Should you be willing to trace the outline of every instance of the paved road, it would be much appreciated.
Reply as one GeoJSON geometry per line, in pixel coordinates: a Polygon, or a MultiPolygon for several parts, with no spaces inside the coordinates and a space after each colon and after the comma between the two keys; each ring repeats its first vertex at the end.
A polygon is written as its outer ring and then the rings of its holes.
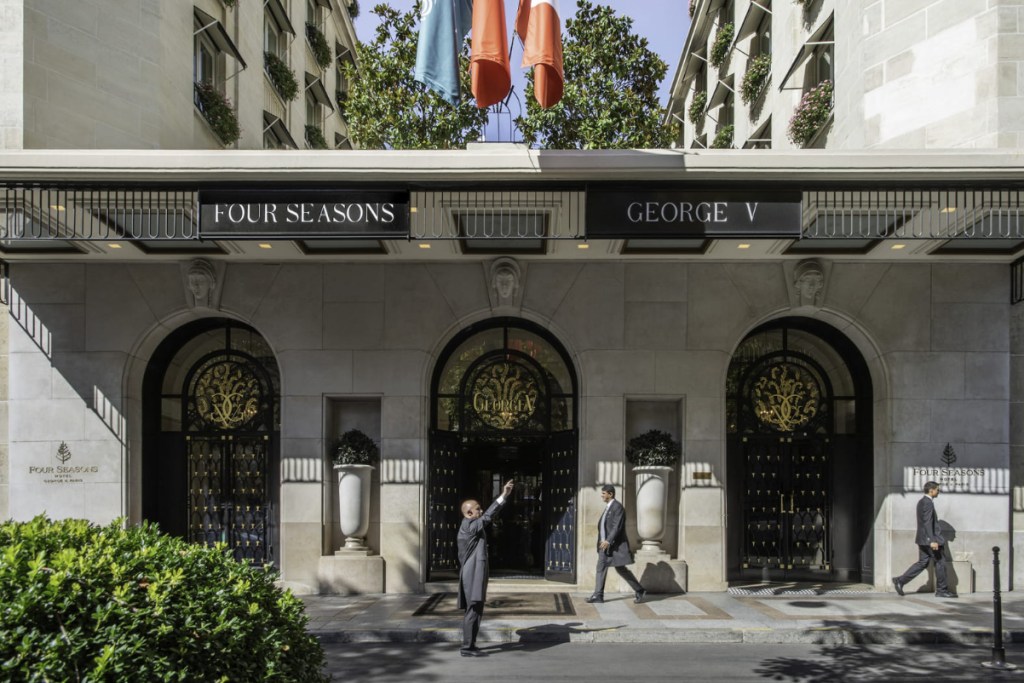
{"type": "MultiPolygon", "coordinates": [[[[621,683],[671,681],[705,681],[806,683],[880,681],[899,683],[916,680],[945,681],[1024,681],[1024,668],[1012,672],[991,671],[980,666],[980,662],[991,658],[991,648],[952,646],[853,646],[725,644],[599,644],[567,643],[493,644],[484,646],[491,656],[477,659],[459,657],[456,645],[444,643],[418,644],[352,644],[339,643],[325,645],[330,669],[335,681],[357,681],[417,683],[476,683],[574,681],[621,683]]],[[[1024,667],[1024,645],[1008,646],[1007,660],[1024,667]]]]}

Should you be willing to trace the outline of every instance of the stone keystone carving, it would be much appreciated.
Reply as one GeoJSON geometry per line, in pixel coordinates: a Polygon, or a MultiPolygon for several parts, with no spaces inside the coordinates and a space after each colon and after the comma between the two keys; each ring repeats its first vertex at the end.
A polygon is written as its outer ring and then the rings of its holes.
{"type": "Polygon", "coordinates": [[[518,308],[521,302],[523,286],[523,278],[521,266],[516,260],[508,257],[500,257],[489,264],[487,274],[488,290],[492,309],[505,308],[518,308]]]}
{"type": "Polygon", "coordinates": [[[822,264],[817,259],[807,259],[799,262],[793,272],[793,287],[797,306],[808,306],[819,307],[823,304],[826,281],[825,270],[822,264]]]}

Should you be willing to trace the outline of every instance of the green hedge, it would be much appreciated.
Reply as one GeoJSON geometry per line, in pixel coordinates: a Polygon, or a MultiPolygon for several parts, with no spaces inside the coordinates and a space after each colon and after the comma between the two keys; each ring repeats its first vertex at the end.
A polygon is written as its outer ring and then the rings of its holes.
{"type": "Polygon", "coordinates": [[[307,619],[300,600],[273,585],[276,573],[235,561],[224,549],[199,546],[163,534],[152,524],[124,529],[117,522],[101,528],[80,520],[56,521],[38,517],[26,523],[6,522],[0,529],[0,680],[38,681],[323,681],[324,654],[317,640],[306,632],[307,619]]]}

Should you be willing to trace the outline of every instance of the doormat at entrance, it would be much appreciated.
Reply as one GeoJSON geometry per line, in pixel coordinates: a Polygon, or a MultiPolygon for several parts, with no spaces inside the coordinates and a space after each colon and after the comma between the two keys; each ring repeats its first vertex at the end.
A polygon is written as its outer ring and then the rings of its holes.
{"type": "MultiPolygon", "coordinates": [[[[546,617],[569,617],[578,616],[568,593],[496,593],[490,595],[485,603],[486,617],[503,618],[546,617]]],[[[424,603],[413,612],[412,616],[459,618],[463,616],[464,610],[458,608],[458,598],[457,593],[432,593],[424,603]]]]}
{"type": "Polygon", "coordinates": [[[859,594],[877,592],[874,588],[868,584],[850,583],[762,583],[758,584],[733,585],[728,588],[728,593],[735,596],[748,597],[782,596],[799,595],[814,595],[859,594]]]}

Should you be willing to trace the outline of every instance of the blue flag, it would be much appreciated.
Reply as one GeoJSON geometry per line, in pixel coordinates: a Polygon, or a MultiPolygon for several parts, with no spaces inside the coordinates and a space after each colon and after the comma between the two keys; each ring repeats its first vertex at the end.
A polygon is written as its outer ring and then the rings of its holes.
{"type": "Polygon", "coordinates": [[[459,56],[463,42],[472,25],[472,10],[473,0],[422,0],[420,15],[421,22],[418,42],[415,79],[436,91],[451,104],[458,104],[460,100],[459,56]]]}

